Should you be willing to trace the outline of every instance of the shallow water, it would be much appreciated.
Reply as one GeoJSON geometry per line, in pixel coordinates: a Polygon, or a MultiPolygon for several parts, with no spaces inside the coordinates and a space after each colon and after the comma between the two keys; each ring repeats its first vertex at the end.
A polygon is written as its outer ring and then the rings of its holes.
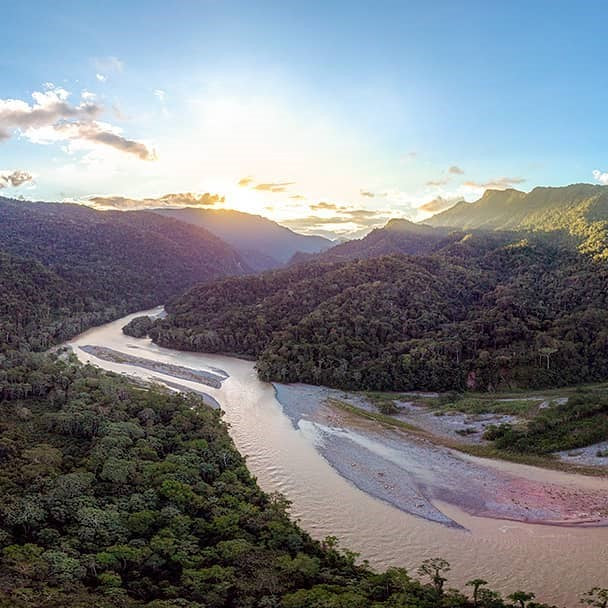
{"type": "MultiPolygon", "coordinates": [[[[357,551],[377,567],[396,565],[414,569],[427,557],[443,556],[453,564],[448,585],[461,587],[467,579],[480,577],[490,581],[492,587],[506,593],[519,589],[534,591],[540,600],[570,607],[578,605],[580,594],[595,585],[608,587],[608,528],[571,528],[510,522],[469,515],[454,506],[436,501],[435,506],[467,530],[454,529],[410,515],[361,491],[343,478],[324,460],[315,447],[314,431],[309,425],[296,430],[277,402],[272,385],[258,381],[251,362],[224,356],[181,352],[156,346],[148,339],[135,339],[122,334],[121,329],[134,316],[159,313],[161,308],[135,314],[88,331],[69,342],[80,359],[107,369],[143,379],[165,380],[207,393],[221,404],[234,441],[264,490],[283,492],[292,502],[292,514],[315,538],[336,535],[343,545],[357,551]],[[78,348],[86,345],[102,346],[155,361],[204,370],[223,369],[230,375],[218,389],[185,380],[178,380],[151,370],[101,360],[78,348]]],[[[605,480],[576,476],[509,463],[482,461],[486,465],[531,479],[594,488],[608,488],[605,480]]]]}

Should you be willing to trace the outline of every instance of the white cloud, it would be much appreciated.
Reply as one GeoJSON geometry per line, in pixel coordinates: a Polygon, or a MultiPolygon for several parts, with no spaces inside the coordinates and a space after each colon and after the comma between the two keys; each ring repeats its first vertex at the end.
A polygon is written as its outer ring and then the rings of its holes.
{"type": "Polygon", "coordinates": [[[104,145],[123,152],[134,155],[143,160],[153,160],[156,154],[143,143],[122,137],[120,128],[96,120],[104,109],[90,99],[84,98],[80,104],[74,106],[68,102],[70,94],[67,90],[46,83],[44,92],[35,91],[32,95],[34,103],[30,104],[22,100],[8,99],[0,99],[0,141],[9,139],[16,134],[24,136],[33,143],[43,144],[62,141],[87,143],[89,148],[93,145],[104,145]]]}
{"type": "Polygon", "coordinates": [[[156,97],[158,98],[161,103],[165,103],[166,99],[166,91],[165,91],[161,89],[155,89],[153,92],[156,97]]]}
{"type": "Polygon", "coordinates": [[[104,74],[98,73],[96,73],[96,79],[101,82],[104,82],[108,79],[107,78],[104,74]]]}
{"type": "Polygon", "coordinates": [[[15,170],[11,171],[9,170],[7,171],[0,171],[0,189],[10,186],[14,187],[18,187],[24,184],[33,180],[33,176],[28,172],[24,170],[15,170]]]}
{"type": "Polygon", "coordinates": [[[603,172],[597,169],[593,171],[593,176],[595,180],[604,185],[608,185],[608,172],[603,172]]]}

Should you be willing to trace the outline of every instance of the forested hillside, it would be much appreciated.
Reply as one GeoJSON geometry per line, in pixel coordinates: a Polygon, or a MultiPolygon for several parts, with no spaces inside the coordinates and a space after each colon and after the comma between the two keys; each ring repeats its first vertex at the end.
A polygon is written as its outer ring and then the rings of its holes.
{"type": "Polygon", "coordinates": [[[460,202],[453,207],[428,219],[426,223],[432,226],[445,228],[503,230],[560,231],[570,236],[573,242],[579,245],[580,250],[608,260],[608,186],[585,184],[575,184],[564,187],[538,187],[527,193],[509,189],[503,191],[493,190],[486,191],[482,198],[473,203],[460,202]]]}
{"type": "Polygon", "coordinates": [[[308,263],[254,277],[229,279],[194,288],[168,307],[169,317],[157,323],[150,333],[158,344],[189,350],[236,353],[256,357],[260,378],[288,382],[306,382],[352,389],[381,390],[487,390],[510,387],[544,387],[600,380],[608,378],[608,266],[602,262],[541,240],[505,244],[500,235],[468,235],[430,256],[390,256],[345,263],[308,263]]]}
{"type": "Polygon", "coordinates": [[[242,274],[250,269],[233,248],[202,229],[148,212],[103,212],[77,205],[23,202],[0,197],[0,274],[3,288],[0,292],[0,325],[5,335],[1,342],[16,346],[21,342],[39,350],[75,334],[90,326],[138,309],[161,303],[196,283],[228,275],[242,274]]]}

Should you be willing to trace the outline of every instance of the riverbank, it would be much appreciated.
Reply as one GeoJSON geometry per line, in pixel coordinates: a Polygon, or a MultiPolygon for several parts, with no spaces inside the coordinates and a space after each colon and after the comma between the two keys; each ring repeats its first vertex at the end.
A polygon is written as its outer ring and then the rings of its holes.
{"type": "Polygon", "coordinates": [[[339,406],[340,400],[348,396],[342,391],[307,385],[275,385],[277,398],[294,426],[310,434],[323,457],[344,477],[360,489],[410,514],[449,526],[460,526],[437,507],[436,501],[452,504],[471,515],[521,522],[568,526],[608,526],[608,494],[602,490],[577,488],[549,482],[540,482],[504,472],[492,466],[492,462],[472,461],[451,448],[435,443],[431,435],[416,429],[391,427],[355,414],[347,408],[339,406]]]}

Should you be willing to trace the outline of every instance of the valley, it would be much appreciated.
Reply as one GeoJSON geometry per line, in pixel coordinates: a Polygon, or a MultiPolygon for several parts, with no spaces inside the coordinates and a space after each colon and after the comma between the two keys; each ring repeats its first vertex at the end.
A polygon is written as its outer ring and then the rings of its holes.
{"type": "MultiPolygon", "coordinates": [[[[430,438],[385,426],[332,406],[332,399],[354,398],[339,390],[303,385],[270,385],[257,379],[251,362],[220,355],[180,352],[154,345],[149,339],[124,336],[121,329],[136,314],[90,331],[69,342],[81,360],[145,381],[166,383],[174,390],[205,392],[222,406],[234,441],[265,491],[281,491],[292,503],[292,514],[317,539],[331,533],[378,567],[397,565],[413,566],[423,557],[441,553],[454,563],[454,584],[464,584],[467,571],[475,564],[480,575],[491,580],[493,586],[506,591],[515,584],[530,588],[534,580],[540,580],[548,600],[571,605],[594,577],[601,577],[608,527],[593,527],[605,524],[608,480],[594,478],[463,455],[434,443],[430,438]],[[178,366],[210,372],[219,368],[229,374],[219,389],[162,373],[163,366],[178,366]],[[96,358],[92,349],[106,348],[126,355],[122,362],[96,358]],[[553,565],[531,573],[527,566],[531,559],[553,565]],[[161,367],[141,366],[129,358],[134,354],[161,367]],[[576,581],[563,574],[577,560],[576,581]],[[509,567],[510,577],[502,583],[495,574],[509,567]],[[562,551],[567,541],[569,552],[562,551]]],[[[161,309],[139,313],[157,315],[161,309]]]]}

